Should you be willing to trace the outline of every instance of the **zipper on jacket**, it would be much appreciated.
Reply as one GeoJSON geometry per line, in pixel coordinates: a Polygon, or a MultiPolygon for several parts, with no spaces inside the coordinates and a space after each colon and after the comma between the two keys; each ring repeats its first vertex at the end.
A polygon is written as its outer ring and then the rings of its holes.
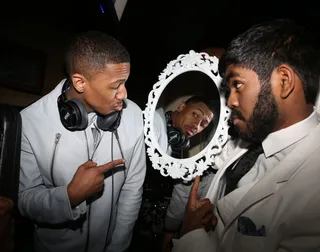
{"type": "MultiPolygon", "coordinates": [[[[113,131],[114,134],[116,138],[118,145],[121,155],[122,159],[126,159],[124,158],[124,154],[121,146],[119,137],[117,129],[113,131]]],[[[127,168],[125,164],[123,164],[124,168],[123,173],[124,171],[124,183],[125,183],[127,176],[128,173],[127,168]]],[[[112,153],[113,151],[113,145],[112,147],[112,153]]],[[[112,159],[113,161],[113,158],[112,159]]]]}
{"type": "Polygon", "coordinates": [[[54,164],[56,152],[57,146],[61,137],[61,134],[60,133],[56,133],[54,147],[53,153],[52,157],[51,166],[50,172],[51,180],[53,187],[57,187],[56,186],[54,178],[54,171],[53,173],[54,168],[54,164]]]}

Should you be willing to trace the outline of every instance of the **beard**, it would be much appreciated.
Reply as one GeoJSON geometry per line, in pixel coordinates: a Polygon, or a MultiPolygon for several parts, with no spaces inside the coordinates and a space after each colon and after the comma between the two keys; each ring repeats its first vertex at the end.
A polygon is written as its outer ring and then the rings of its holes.
{"type": "MultiPolygon", "coordinates": [[[[252,114],[247,122],[247,129],[244,131],[242,133],[238,127],[234,126],[234,128],[240,138],[248,142],[260,143],[272,132],[275,127],[279,114],[277,106],[274,95],[272,93],[271,87],[270,83],[265,82],[262,86],[262,88],[259,94],[258,99],[254,108],[252,114]]],[[[241,120],[245,122],[246,121],[243,115],[238,111],[235,110],[231,113],[236,116],[241,120]]]]}

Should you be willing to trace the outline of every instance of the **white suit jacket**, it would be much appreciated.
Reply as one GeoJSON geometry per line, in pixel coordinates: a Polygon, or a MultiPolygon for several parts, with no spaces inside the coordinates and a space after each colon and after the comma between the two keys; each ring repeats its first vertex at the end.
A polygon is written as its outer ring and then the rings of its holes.
{"type": "Polygon", "coordinates": [[[71,132],[64,128],[60,121],[57,103],[57,98],[61,93],[64,79],[54,90],[21,112],[22,120],[21,165],[19,196],[18,206],[21,214],[29,218],[37,223],[34,246],[36,251],[63,252],[83,251],[89,240],[89,252],[98,252],[102,251],[107,240],[111,241],[106,252],[124,251],[129,247],[135,222],[137,220],[142,199],[143,186],[146,169],[146,160],[143,130],[143,123],[141,109],[130,100],[126,100],[127,107],[123,112],[118,130],[119,136],[119,145],[110,132],[103,132],[99,147],[94,151],[94,140],[90,124],[85,131],[77,131],[71,132]],[[85,201],[75,208],[71,208],[67,192],[67,186],[73,177],[78,167],[89,159],[93,152],[93,161],[100,165],[122,157],[120,147],[126,160],[126,170],[121,172],[106,173],[105,185],[102,195],[91,204],[89,222],[83,216],[89,208],[85,201]],[[53,185],[53,177],[55,181],[56,188],[53,185]],[[88,239],[88,229],[90,230],[88,239]]]}
{"type": "MultiPolygon", "coordinates": [[[[254,251],[279,252],[290,251],[295,252],[320,251],[320,125],[314,130],[297,145],[290,154],[286,156],[255,185],[242,186],[242,190],[247,190],[241,200],[234,198],[228,201],[220,200],[216,207],[216,212],[218,219],[218,225],[215,231],[209,234],[202,229],[198,229],[185,235],[174,245],[173,252],[188,251],[206,252],[225,251],[249,252],[254,251]],[[255,225],[258,231],[264,230],[264,235],[248,235],[238,231],[238,226],[244,224],[240,219],[249,218],[255,225]],[[236,202],[232,207],[230,202],[236,202]]],[[[220,180],[228,166],[247,151],[246,147],[237,147],[225,165],[217,173],[207,196],[212,202],[216,202],[221,184],[220,180]]]]}

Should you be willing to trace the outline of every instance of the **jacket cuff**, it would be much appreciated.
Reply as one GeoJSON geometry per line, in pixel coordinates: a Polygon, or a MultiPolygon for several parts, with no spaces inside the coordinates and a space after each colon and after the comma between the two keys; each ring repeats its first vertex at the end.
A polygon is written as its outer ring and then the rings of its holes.
{"type": "Polygon", "coordinates": [[[65,207],[64,211],[66,214],[68,220],[75,220],[79,218],[79,217],[85,213],[86,213],[87,208],[86,203],[86,201],[84,201],[77,206],[73,208],[72,209],[71,205],[67,191],[67,186],[64,186],[63,189],[65,196],[65,198],[67,202],[67,204],[62,204],[67,207],[65,207]]]}

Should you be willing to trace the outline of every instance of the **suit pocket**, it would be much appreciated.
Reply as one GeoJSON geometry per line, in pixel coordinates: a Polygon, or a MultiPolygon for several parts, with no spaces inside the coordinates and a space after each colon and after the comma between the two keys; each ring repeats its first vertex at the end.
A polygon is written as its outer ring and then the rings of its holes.
{"type": "Polygon", "coordinates": [[[266,237],[260,236],[253,236],[245,235],[237,231],[235,231],[234,240],[233,238],[232,247],[233,247],[232,251],[258,252],[263,250],[264,246],[265,248],[266,237]]]}

